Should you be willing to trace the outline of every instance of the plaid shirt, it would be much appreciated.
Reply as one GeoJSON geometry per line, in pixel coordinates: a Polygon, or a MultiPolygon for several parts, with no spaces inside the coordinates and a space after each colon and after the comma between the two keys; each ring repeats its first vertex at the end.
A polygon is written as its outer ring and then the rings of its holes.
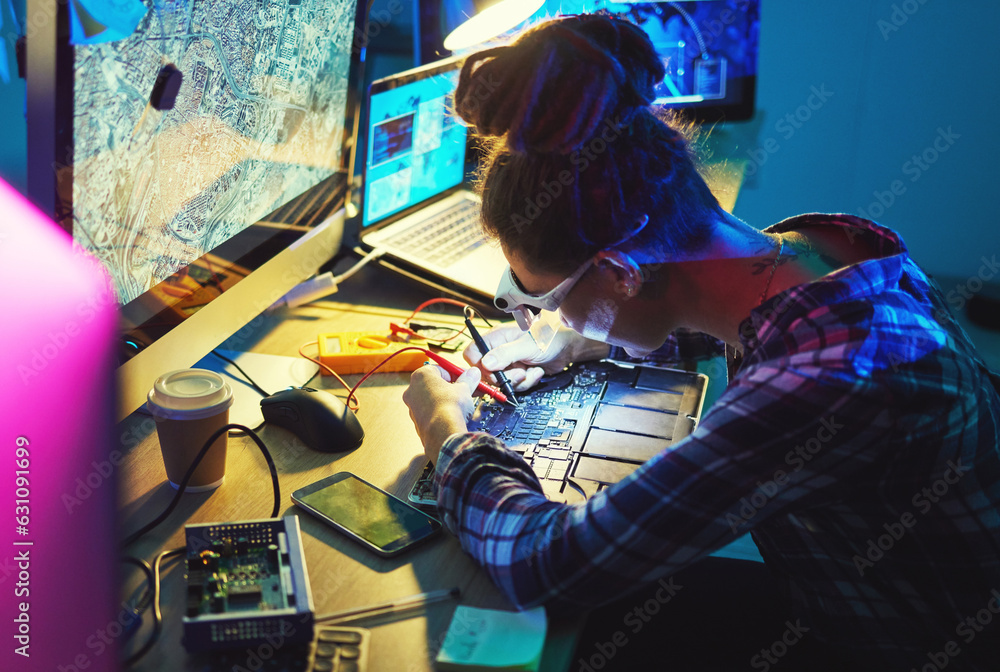
{"type": "MultiPolygon", "coordinates": [[[[764,559],[782,583],[796,613],[816,637],[868,661],[879,660],[894,670],[929,664],[928,652],[955,657],[974,640],[1000,642],[1000,622],[983,625],[983,613],[1000,621],[1000,399],[967,335],[951,316],[941,293],[910,257],[897,234],[864,220],[844,215],[802,215],[772,226],[771,233],[817,226],[840,227],[850,237],[862,236],[876,248],[877,257],[780,293],[755,309],[739,328],[745,356],[726,389],[691,436],[654,457],[626,479],[578,505],[555,504],[543,496],[535,476],[520,457],[486,434],[457,434],[447,440],[437,464],[438,504],[444,523],[515,604],[573,610],[597,606],[671,574],[750,531],[764,559]]],[[[955,658],[956,668],[969,669],[971,658],[955,658]]]]}

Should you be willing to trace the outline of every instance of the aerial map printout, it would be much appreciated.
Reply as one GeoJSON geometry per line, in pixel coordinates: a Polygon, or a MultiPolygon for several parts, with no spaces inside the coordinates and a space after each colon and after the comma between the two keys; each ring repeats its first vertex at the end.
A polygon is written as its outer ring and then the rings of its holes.
{"type": "Polygon", "coordinates": [[[74,73],[73,226],[75,241],[109,268],[121,304],[129,301],[340,168],[350,57],[354,42],[355,0],[147,0],[148,11],[131,37],[110,43],[75,46],[74,73]],[[181,83],[172,109],[154,109],[149,100],[159,73],[168,64],[180,71],[181,83]]]}

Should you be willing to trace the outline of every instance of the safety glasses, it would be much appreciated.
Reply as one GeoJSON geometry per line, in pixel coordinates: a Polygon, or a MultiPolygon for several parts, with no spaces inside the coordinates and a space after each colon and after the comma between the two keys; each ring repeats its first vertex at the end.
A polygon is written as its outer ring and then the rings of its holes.
{"type": "Polygon", "coordinates": [[[541,295],[530,294],[524,290],[510,266],[503,273],[493,302],[497,308],[513,315],[516,322],[522,330],[528,330],[537,317],[532,308],[542,311],[556,311],[575,285],[595,261],[593,257],[585,262],[572,274],[551,290],[541,295]]]}

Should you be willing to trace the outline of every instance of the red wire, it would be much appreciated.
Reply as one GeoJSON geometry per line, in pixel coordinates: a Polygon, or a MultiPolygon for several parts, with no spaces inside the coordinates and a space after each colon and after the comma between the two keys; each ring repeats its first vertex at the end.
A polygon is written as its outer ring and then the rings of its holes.
{"type": "Polygon", "coordinates": [[[299,345],[299,355],[316,364],[327,371],[331,375],[339,381],[343,387],[349,391],[349,395],[345,403],[351,410],[356,412],[359,408],[359,404],[357,400],[352,398],[354,390],[343,378],[327,365],[317,358],[313,358],[302,351],[306,346],[318,345],[318,341],[313,341],[299,345]]]}
{"type": "Polygon", "coordinates": [[[349,405],[356,391],[365,380],[391,359],[400,353],[413,350],[417,350],[425,353],[425,354],[430,352],[426,349],[418,346],[408,346],[398,350],[385,358],[368,372],[364,374],[360,380],[350,390],[346,403],[349,405]]]}
{"type": "MultiPolygon", "coordinates": [[[[403,320],[404,325],[408,323],[421,311],[428,306],[439,303],[445,303],[463,308],[463,310],[468,309],[472,311],[476,316],[483,317],[475,308],[470,305],[457,300],[442,297],[428,300],[420,304],[408,317],[403,320]]],[[[461,328],[455,334],[444,339],[437,339],[436,343],[445,343],[460,336],[466,332],[466,327],[461,328]]]]}
{"type": "MultiPolygon", "coordinates": [[[[357,410],[357,402],[354,397],[357,390],[368,378],[387,362],[397,355],[403,352],[415,350],[428,354],[431,352],[425,348],[417,346],[408,346],[400,349],[385,358],[369,371],[363,375],[355,385],[351,387],[323,363],[304,354],[302,348],[313,343],[309,342],[299,348],[300,355],[318,364],[332,373],[349,391],[346,401],[347,406],[353,410],[357,410]]],[[[473,311],[477,315],[481,316],[472,306],[456,300],[442,297],[428,300],[422,303],[404,320],[402,324],[407,324],[421,311],[431,304],[445,303],[473,311]]],[[[436,341],[442,344],[465,333],[465,327],[449,338],[436,341]]]]}
{"type": "Polygon", "coordinates": [[[407,323],[421,311],[428,306],[439,303],[445,303],[463,308],[463,309],[468,305],[455,299],[443,298],[436,298],[425,301],[421,304],[402,322],[407,323]]]}

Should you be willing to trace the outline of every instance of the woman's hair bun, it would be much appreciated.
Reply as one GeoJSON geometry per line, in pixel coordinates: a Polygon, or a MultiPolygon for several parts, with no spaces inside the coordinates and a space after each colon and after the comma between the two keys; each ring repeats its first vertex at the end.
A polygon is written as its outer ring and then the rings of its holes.
{"type": "Polygon", "coordinates": [[[641,28],[623,19],[600,14],[590,14],[553,19],[523,33],[513,44],[486,50],[472,55],[466,60],[455,95],[457,113],[484,135],[507,136],[507,145],[511,151],[567,154],[579,148],[597,133],[604,122],[626,123],[638,109],[646,107],[654,100],[654,86],[664,78],[664,68],[648,37],[641,28]]]}

